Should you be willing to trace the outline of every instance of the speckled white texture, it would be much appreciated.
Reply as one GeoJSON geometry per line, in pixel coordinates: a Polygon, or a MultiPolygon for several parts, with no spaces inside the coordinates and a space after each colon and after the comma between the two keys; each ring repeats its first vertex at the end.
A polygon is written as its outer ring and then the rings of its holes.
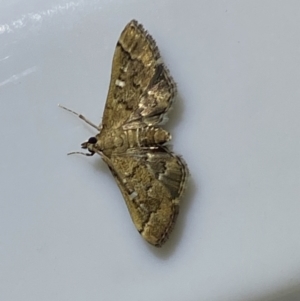
{"type": "Polygon", "coordinates": [[[100,300],[111,301],[159,300],[170,301],[291,301],[300,300],[300,92],[300,1],[265,1],[121,0],[74,0],[2,0],[0,6],[0,104],[1,158],[0,178],[1,188],[0,211],[0,299],[6,301],[100,300]],[[174,151],[183,155],[190,168],[191,178],[177,224],[169,242],[160,250],[146,244],[136,231],[117,186],[104,163],[98,157],[66,156],[67,152],[80,149],[80,143],[94,134],[94,130],[69,113],[57,107],[58,102],[87,116],[93,122],[100,123],[109,83],[111,63],[115,45],[122,29],[133,18],[141,22],[156,40],[164,60],[178,85],[179,95],[167,125],[173,136],[174,151]]]}

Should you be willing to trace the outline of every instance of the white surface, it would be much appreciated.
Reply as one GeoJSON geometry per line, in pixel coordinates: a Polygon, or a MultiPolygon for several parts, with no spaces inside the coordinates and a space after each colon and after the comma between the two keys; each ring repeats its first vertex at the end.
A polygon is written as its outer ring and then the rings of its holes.
{"type": "Polygon", "coordinates": [[[300,1],[214,1],[172,0],[130,1],[2,0],[0,6],[0,116],[1,140],[0,261],[0,299],[5,301],[86,300],[162,300],[229,301],[300,300],[300,188],[300,144],[299,140],[300,112],[300,39],[299,35],[300,1]],[[84,114],[96,123],[100,122],[109,82],[112,56],[117,39],[124,26],[133,18],[139,20],[156,40],[167,65],[179,86],[179,97],[167,127],[173,134],[174,151],[183,155],[190,167],[191,177],[178,222],[169,242],[161,249],[155,249],[145,243],[134,228],[121,195],[106,165],[98,157],[66,156],[67,152],[80,149],[80,144],[95,132],[78,119],[57,107],[57,102],[84,114]]]}

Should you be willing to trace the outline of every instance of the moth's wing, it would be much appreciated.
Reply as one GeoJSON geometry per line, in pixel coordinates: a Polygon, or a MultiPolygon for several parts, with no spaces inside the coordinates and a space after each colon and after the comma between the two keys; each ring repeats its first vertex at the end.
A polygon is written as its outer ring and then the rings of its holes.
{"type": "Polygon", "coordinates": [[[110,168],[116,180],[125,200],[132,219],[139,233],[151,244],[159,247],[167,240],[176,220],[179,210],[179,200],[185,187],[188,173],[187,167],[183,160],[165,148],[143,150],[133,149],[128,153],[119,156],[113,155],[110,159],[110,168]]]}
{"type": "Polygon", "coordinates": [[[147,125],[154,125],[160,123],[170,107],[176,91],[176,85],[163,64],[156,44],[152,37],[143,28],[137,21],[133,20],[124,29],[117,43],[113,59],[111,78],[109,90],[103,117],[102,122],[102,127],[117,128],[124,125],[125,128],[136,127],[141,127],[147,125]]]}

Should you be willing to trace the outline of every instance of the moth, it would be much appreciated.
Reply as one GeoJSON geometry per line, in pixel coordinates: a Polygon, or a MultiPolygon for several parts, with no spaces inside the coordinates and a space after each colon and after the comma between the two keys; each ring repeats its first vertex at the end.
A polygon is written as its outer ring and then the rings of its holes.
{"type": "Polygon", "coordinates": [[[89,156],[99,154],[110,170],[117,183],[125,201],[134,224],[138,231],[147,242],[157,247],[163,246],[174,226],[179,210],[179,203],[187,182],[188,172],[187,166],[183,159],[170,151],[165,144],[171,140],[171,135],[164,129],[160,125],[167,121],[166,116],[173,103],[176,92],[176,85],[162,61],[159,51],[154,40],[137,21],[133,20],[125,26],[117,43],[113,59],[110,85],[102,121],[98,127],[83,116],[61,106],[63,108],[73,113],[100,132],[80,145],[83,149],[87,149],[88,153],[74,152],[89,156]]]}

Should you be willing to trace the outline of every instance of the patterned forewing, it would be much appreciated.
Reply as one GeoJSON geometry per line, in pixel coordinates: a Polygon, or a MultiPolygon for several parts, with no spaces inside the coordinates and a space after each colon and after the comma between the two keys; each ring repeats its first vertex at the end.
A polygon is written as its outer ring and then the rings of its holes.
{"type": "Polygon", "coordinates": [[[175,85],[167,70],[161,62],[160,55],[155,42],[152,38],[143,28],[140,24],[133,20],[125,28],[121,34],[114,53],[111,78],[109,90],[102,122],[102,127],[113,128],[118,128],[127,124],[127,128],[134,127],[139,127],[147,125],[153,125],[162,121],[164,115],[170,107],[176,90],[175,85]]]}
{"type": "Polygon", "coordinates": [[[130,155],[118,156],[112,156],[111,161],[113,168],[110,168],[124,197],[133,221],[137,229],[144,238],[151,244],[157,246],[161,246],[167,239],[175,223],[179,210],[179,197],[181,196],[187,177],[187,168],[183,161],[178,157],[166,149],[157,150],[150,149],[146,151],[137,150],[131,150],[130,155]]]}

